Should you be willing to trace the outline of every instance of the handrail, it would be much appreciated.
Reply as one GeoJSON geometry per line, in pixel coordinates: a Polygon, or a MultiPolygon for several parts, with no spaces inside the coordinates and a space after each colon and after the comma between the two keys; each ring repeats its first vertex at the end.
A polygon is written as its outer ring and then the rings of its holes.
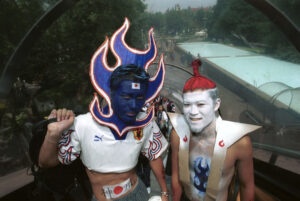
{"type": "Polygon", "coordinates": [[[291,157],[296,159],[300,159],[300,152],[298,151],[296,151],[289,149],[277,147],[273,147],[275,146],[259,143],[253,142],[253,147],[266,150],[269,151],[270,151],[277,154],[286,156],[291,157]]]}
{"type": "Polygon", "coordinates": [[[279,200],[299,200],[300,196],[298,192],[298,188],[300,184],[299,182],[300,180],[300,175],[281,168],[257,159],[254,159],[254,166],[255,184],[258,188],[259,187],[269,194],[273,195],[275,197],[279,200]]]}
{"type": "Polygon", "coordinates": [[[28,168],[24,168],[24,169],[19,170],[1,177],[0,178],[0,198],[1,198],[33,182],[34,181],[34,177],[33,176],[28,174],[28,168]]]}

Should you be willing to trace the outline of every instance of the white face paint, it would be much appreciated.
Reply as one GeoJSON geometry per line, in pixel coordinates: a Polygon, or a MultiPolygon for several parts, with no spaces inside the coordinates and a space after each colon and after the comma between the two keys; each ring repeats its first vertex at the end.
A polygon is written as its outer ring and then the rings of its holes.
{"type": "Polygon", "coordinates": [[[183,112],[188,123],[193,133],[199,133],[203,131],[215,118],[215,113],[218,109],[220,104],[219,98],[215,104],[212,98],[211,98],[209,93],[208,90],[196,90],[191,92],[187,92],[183,94],[183,112]]]}

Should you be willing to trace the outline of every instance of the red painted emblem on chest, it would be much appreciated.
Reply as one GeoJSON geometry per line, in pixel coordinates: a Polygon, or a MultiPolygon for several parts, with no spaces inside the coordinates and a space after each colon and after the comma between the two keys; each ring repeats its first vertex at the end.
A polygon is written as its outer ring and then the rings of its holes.
{"type": "Polygon", "coordinates": [[[218,143],[220,147],[224,147],[225,145],[223,140],[220,140],[222,141],[218,141],[220,142],[218,143]]]}
{"type": "Polygon", "coordinates": [[[186,135],[183,139],[184,142],[187,142],[188,139],[186,135]]]}

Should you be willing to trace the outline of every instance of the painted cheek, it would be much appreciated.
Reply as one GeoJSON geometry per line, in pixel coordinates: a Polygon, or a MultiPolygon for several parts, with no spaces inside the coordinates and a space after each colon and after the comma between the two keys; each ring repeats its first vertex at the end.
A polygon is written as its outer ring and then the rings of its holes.
{"type": "Polygon", "coordinates": [[[117,104],[118,104],[119,109],[123,109],[126,108],[127,103],[128,104],[126,100],[121,98],[119,99],[117,104]]]}
{"type": "Polygon", "coordinates": [[[183,112],[187,117],[188,115],[190,110],[190,106],[183,106],[183,112]]]}
{"type": "Polygon", "coordinates": [[[146,101],[138,101],[137,104],[137,109],[140,110],[141,110],[141,109],[143,106],[145,102],[146,101]]]}

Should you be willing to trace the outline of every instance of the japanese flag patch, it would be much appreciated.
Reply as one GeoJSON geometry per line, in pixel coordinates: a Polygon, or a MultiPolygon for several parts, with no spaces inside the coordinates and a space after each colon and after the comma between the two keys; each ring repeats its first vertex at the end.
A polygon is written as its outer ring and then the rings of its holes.
{"type": "Polygon", "coordinates": [[[132,89],[140,89],[140,83],[134,83],[133,81],[132,85],[132,89]]]}

